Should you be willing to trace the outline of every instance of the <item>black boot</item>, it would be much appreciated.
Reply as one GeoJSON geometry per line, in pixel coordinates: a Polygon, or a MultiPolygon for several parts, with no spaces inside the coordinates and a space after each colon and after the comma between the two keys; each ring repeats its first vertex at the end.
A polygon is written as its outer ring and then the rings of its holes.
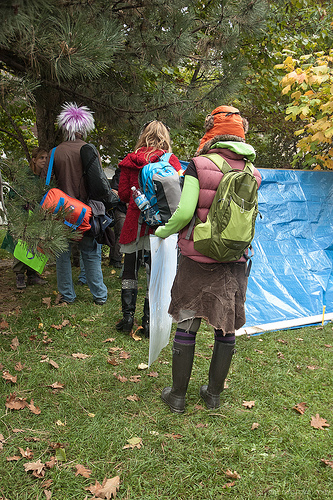
{"type": "Polygon", "coordinates": [[[134,321],[134,316],[136,304],[137,294],[137,288],[130,289],[126,288],[121,290],[122,309],[123,317],[116,325],[116,329],[119,331],[130,332],[132,329],[134,321]]]}
{"type": "Polygon", "coordinates": [[[185,409],[185,397],[191,374],[195,348],[195,344],[188,345],[175,342],[173,344],[172,373],[173,386],[164,388],[161,395],[162,400],[167,404],[168,404],[172,412],[179,413],[183,413],[185,409]]]}
{"type": "Polygon", "coordinates": [[[142,322],[143,332],[146,338],[149,338],[149,300],[146,296],[144,303],[144,307],[143,311],[142,322]]]}
{"type": "Polygon", "coordinates": [[[209,371],[209,381],[208,386],[206,385],[201,386],[200,391],[200,396],[205,401],[208,408],[210,409],[219,408],[220,404],[220,394],[224,387],[224,382],[229,370],[232,358],[235,351],[235,343],[231,343],[215,342],[212,356],[209,371]]]}

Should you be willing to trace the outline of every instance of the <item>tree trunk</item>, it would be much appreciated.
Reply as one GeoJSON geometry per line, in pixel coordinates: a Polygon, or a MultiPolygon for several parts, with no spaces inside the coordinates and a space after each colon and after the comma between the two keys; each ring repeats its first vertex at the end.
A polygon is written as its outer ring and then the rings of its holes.
{"type": "Polygon", "coordinates": [[[44,148],[48,151],[60,142],[59,133],[55,127],[56,118],[60,111],[60,107],[62,103],[62,98],[60,92],[52,88],[43,86],[38,87],[34,92],[36,100],[36,119],[37,133],[39,146],[44,148]]]}

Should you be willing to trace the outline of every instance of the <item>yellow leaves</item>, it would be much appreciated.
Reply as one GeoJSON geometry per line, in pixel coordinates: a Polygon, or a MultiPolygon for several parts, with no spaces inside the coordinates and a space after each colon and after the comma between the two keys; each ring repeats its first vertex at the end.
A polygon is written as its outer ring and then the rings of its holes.
{"type": "Polygon", "coordinates": [[[127,440],[128,445],[127,443],[124,447],[123,445],[123,449],[132,449],[136,448],[140,449],[143,445],[142,440],[142,438],[138,437],[134,437],[132,438],[127,440]]]}

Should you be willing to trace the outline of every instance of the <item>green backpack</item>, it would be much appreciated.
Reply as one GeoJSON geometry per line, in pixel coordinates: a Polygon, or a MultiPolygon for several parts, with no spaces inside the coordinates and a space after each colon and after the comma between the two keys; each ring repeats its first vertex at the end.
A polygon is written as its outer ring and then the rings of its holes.
{"type": "Polygon", "coordinates": [[[255,233],[255,223],[258,212],[258,185],[254,174],[254,167],[251,162],[246,162],[244,170],[235,170],[218,154],[201,155],[212,160],[224,174],[220,182],[205,222],[203,222],[197,217],[195,223],[193,239],[195,249],[204,255],[221,262],[237,261],[243,256],[246,249],[250,247],[255,233]]]}

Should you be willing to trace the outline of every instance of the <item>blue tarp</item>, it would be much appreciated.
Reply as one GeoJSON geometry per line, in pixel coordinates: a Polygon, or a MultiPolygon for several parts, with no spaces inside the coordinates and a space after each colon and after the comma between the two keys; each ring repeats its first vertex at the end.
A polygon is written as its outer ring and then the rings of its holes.
{"type": "Polygon", "coordinates": [[[333,252],[333,173],[324,171],[303,171],[264,169],[259,169],[262,176],[262,182],[259,192],[259,208],[262,218],[258,216],[253,247],[255,252],[248,284],[246,307],[246,327],[323,314],[323,305],[326,305],[326,313],[333,313],[333,279],[332,274],[333,252]]]}

